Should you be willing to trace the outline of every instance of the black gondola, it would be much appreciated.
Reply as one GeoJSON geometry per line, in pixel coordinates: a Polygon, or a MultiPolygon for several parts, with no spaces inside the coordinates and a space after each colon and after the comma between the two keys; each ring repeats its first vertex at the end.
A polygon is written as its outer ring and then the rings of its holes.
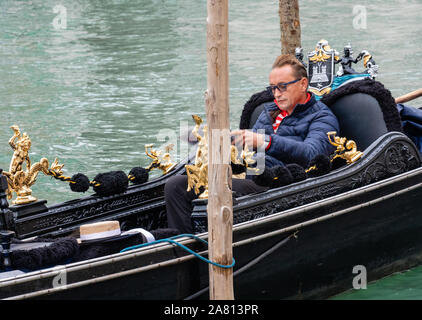
{"type": "MultiPolygon", "coordinates": [[[[365,266],[370,281],[420,264],[422,217],[418,202],[422,194],[422,174],[420,153],[413,141],[402,131],[399,114],[390,92],[377,81],[364,79],[342,86],[323,98],[340,120],[341,135],[354,140],[364,154],[360,160],[332,171],[327,174],[263,192],[233,198],[233,254],[236,261],[234,268],[234,290],[236,299],[325,298],[352,288],[355,266],[365,266]]],[[[0,284],[0,298],[17,299],[172,299],[207,298],[208,265],[183,249],[165,241],[128,251],[76,262],[68,261],[64,264],[18,274],[11,271],[2,273],[0,284]],[[66,283],[57,285],[57,278],[64,277],[66,283]]],[[[9,207],[4,192],[7,185],[2,180],[1,207],[2,229],[14,231],[17,239],[39,236],[59,239],[72,233],[82,224],[92,221],[118,220],[123,230],[140,227],[149,230],[167,227],[163,191],[166,180],[172,175],[185,174],[186,159],[168,174],[143,184],[129,187],[125,193],[105,197],[91,196],[47,207],[44,203],[9,207]]],[[[250,127],[263,103],[271,99],[263,92],[253,96],[246,105],[241,119],[240,128],[250,127]]],[[[196,237],[207,240],[206,201],[196,199],[192,219],[196,237]]],[[[176,240],[200,255],[206,256],[208,247],[196,239],[186,236],[176,240]]],[[[3,232],[3,245],[11,234],[3,232]]]]}

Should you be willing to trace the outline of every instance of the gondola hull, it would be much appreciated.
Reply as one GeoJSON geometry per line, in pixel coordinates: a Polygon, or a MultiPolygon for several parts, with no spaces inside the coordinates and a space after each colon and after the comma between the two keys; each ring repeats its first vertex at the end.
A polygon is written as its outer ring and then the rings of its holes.
{"type": "MultiPolygon", "coordinates": [[[[363,266],[367,273],[367,281],[375,280],[387,275],[421,264],[422,210],[419,203],[422,193],[422,172],[418,151],[407,137],[399,133],[389,133],[379,139],[368,148],[365,158],[358,162],[320,178],[315,178],[262,193],[238,198],[234,206],[233,253],[236,263],[234,269],[234,290],[236,299],[322,299],[353,288],[356,266],[363,266]],[[279,210],[281,203],[289,203],[290,207],[279,210]],[[311,194],[319,194],[320,199],[315,199],[311,194]],[[267,214],[262,214],[262,208],[267,208],[267,214]]],[[[112,255],[28,273],[0,281],[0,298],[65,299],[180,299],[191,298],[208,299],[208,265],[193,255],[176,246],[166,243],[158,243],[150,246],[112,255]]],[[[183,238],[180,242],[206,257],[208,248],[194,239],[183,238]]],[[[207,232],[196,234],[206,240],[207,232]]]]}

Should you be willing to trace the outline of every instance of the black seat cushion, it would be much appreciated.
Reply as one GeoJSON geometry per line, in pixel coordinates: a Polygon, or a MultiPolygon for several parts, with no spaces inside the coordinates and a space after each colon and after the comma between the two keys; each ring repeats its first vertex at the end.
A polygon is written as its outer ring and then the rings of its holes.
{"type": "Polygon", "coordinates": [[[250,99],[246,102],[242,111],[239,127],[239,129],[251,129],[255,123],[258,117],[264,108],[264,103],[273,101],[274,97],[272,93],[266,90],[253,94],[250,99]]]}
{"type": "Polygon", "coordinates": [[[60,264],[64,264],[70,261],[74,255],[79,252],[79,246],[76,239],[71,237],[65,237],[63,238],[54,239],[42,238],[38,238],[32,242],[28,241],[13,240],[11,248],[10,257],[13,269],[21,270],[26,272],[54,266],[60,264]]]}
{"type": "Polygon", "coordinates": [[[389,90],[385,88],[383,84],[368,78],[361,80],[352,82],[338,88],[325,96],[321,99],[333,112],[338,117],[340,128],[340,135],[353,140],[357,143],[359,150],[363,150],[379,137],[388,132],[394,131],[403,132],[401,120],[395,101],[389,90]]]}
{"type": "Polygon", "coordinates": [[[265,102],[257,106],[252,113],[250,118],[248,128],[252,129],[254,125],[258,119],[258,118],[262,112],[265,108],[265,105],[269,102],[265,102]]]}
{"type": "Polygon", "coordinates": [[[379,105],[376,99],[370,95],[362,93],[353,93],[339,98],[331,107],[332,112],[335,114],[339,122],[340,131],[337,135],[355,141],[359,150],[365,150],[374,140],[388,132],[388,130],[383,118],[383,114],[379,105]]]}

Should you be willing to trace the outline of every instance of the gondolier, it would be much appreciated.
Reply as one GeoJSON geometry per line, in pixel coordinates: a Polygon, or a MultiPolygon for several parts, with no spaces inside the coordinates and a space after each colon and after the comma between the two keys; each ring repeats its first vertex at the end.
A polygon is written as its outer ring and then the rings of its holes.
{"type": "MultiPolygon", "coordinates": [[[[327,137],[327,132],[340,130],[337,119],[326,105],[316,100],[312,93],[308,92],[308,78],[306,69],[301,62],[291,55],[281,55],[276,58],[269,76],[269,84],[267,90],[271,91],[275,98],[273,102],[266,103],[265,108],[251,130],[237,130],[232,132],[236,143],[240,140],[254,149],[265,147],[265,167],[283,166],[294,162],[304,167],[316,156],[322,154],[329,156],[334,150],[327,137]],[[266,134],[259,134],[257,130],[263,130],[266,134]]],[[[192,209],[191,201],[197,197],[194,191],[187,192],[187,176],[175,176],[168,181],[165,186],[165,196],[168,224],[169,228],[175,228],[184,233],[193,233],[190,216],[192,209]]],[[[268,190],[268,186],[257,185],[252,179],[232,179],[232,187],[238,196],[268,190]]]]}

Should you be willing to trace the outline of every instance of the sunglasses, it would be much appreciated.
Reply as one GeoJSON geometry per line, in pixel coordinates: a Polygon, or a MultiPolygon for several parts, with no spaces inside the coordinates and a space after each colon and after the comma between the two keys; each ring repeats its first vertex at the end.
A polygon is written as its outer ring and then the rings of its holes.
{"type": "Polygon", "coordinates": [[[276,89],[278,89],[281,93],[287,90],[287,86],[291,84],[295,83],[302,79],[302,78],[285,83],[280,83],[276,85],[271,85],[267,87],[266,88],[266,89],[274,94],[276,89]]]}

